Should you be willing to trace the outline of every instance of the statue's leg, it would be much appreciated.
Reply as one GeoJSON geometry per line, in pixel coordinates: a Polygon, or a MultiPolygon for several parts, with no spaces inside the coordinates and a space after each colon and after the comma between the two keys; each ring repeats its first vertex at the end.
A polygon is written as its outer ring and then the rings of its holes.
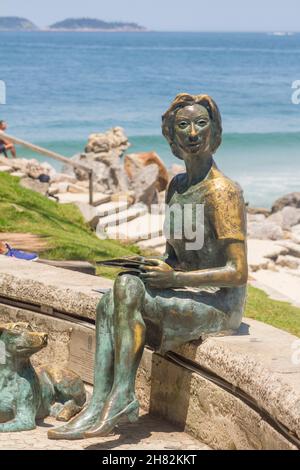
{"type": "Polygon", "coordinates": [[[116,281],[114,287],[114,337],[115,351],[114,380],[112,389],[107,399],[101,415],[94,425],[85,433],[85,437],[93,437],[108,434],[122,418],[126,418],[130,421],[136,421],[138,417],[139,404],[135,397],[135,381],[138,367],[142,356],[145,343],[145,325],[142,316],[142,312],[145,295],[145,289],[144,285],[140,279],[134,276],[128,275],[122,275],[116,281]]]}
{"type": "Polygon", "coordinates": [[[82,439],[84,436],[84,432],[92,426],[100,415],[105,401],[111,389],[113,381],[114,348],[113,327],[113,315],[114,307],[113,294],[112,291],[103,296],[99,303],[97,308],[96,327],[96,347],[94,377],[94,387],[92,399],[86,407],[74,418],[67,424],[63,426],[49,430],[48,435],[49,439],[82,439]]]}

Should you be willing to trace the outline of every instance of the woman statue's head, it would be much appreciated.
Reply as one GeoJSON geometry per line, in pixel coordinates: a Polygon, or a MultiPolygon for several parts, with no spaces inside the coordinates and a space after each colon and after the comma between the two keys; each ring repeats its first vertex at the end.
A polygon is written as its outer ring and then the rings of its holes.
{"type": "Polygon", "coordinates": [[[199,95],[179,94],[175,99],[167,111],[162,118],[162,132],[170,144],[173,154],[179,158],[184,160],[185,155],[188,156],[210,154],[214,154],[220,145],[222,140],[222,122],[219,110],[213,99],[207,95],[199,95]]]}

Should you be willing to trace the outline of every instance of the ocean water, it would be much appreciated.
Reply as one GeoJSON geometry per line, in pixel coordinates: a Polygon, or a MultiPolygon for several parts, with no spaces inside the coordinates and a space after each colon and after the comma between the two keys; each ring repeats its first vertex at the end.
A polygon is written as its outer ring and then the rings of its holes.
{"type": "MultiPolygon", "coordinates": [[[[280,36],[261,33],[33,33],[8,33],[0,32],[0,80],[5,81],[7,89],[7,104],[0,106],[0,119],[7,120],[12,134],[69,156],[82,151],[89,133],[100,132],[117,125],[124,127],[132,144],[131,151],[156,150],[167,164],[180,163],[171,153],[161,134],[161,116],[177,93],[183,92],[211,94],[219,104],[223,119],[224,134],[223,143],[215,158],[220,168],[243,187],[246,200],[252,205],[268,207],[278,197],[288,192],[300,190],[300,106],[292,103],[292,83],[300,78],[300,34],[280,36]]],[[[20,150],[20,154],[28,156],[27,152],[20,150]]]]}

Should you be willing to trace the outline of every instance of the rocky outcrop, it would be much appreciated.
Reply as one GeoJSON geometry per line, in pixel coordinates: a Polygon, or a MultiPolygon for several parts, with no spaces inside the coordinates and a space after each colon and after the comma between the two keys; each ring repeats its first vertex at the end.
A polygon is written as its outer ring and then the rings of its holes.
{"type": "Polygon", "coordinates": [[[272,213],[275,213],[281,210],[285,207],[287,206],[291,207],[300,208],[300,192],[294,192],[280,198],[276,200],[272,207],[272,213]]]}
{"type": "MultiPolygon", "coordinates": [[[[84,153],[78,154],[71,158],[73,161],[82,163],[93,170],[94,174],[94,190],[100,192],[107,194],[112,194],[116,192],[122,192],[127,191],[129,186],[128,179],[124,170],[121,158],[124,153],[130,146],[129,142],[122,128],[116,127],[104,133],[90,134],[84,153]]],[[[78,181],[88,181],[88,175],[86,171],[79,169],[75,169],[65,166],[62,172],[75,176],[78,181]]]]}
{"type": "Polygon", "coordinates": [[[126,155],[124,162],[124,166],[127,176],[132,183],[144,167],[155,164],[158,168],[158,176],[156,184],[156,188],[159,192],[163,191],[167,188],[169,181],[169,176],[168,171],[165,165],[156,152],[149,152],[145,153],[141,153],[131,154],[126,155]]]}

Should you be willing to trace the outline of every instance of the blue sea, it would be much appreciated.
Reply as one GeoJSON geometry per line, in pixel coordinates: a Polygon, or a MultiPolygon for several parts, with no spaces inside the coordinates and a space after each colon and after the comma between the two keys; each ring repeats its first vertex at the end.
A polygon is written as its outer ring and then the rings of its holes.
{"type": "MultiPolygon", "coordinates": [[[[167,144],[161,136],[161,116],[177,93],[182,92],[211,94],[219,105],[223,118],[224,134],[223,145],[216,155],[216,161],[224,172],[243,186],[246,200],[252,205],[269,207],[277,197],[292,191],[300,191],[300,106],[292,103],[292,83],[300,78],[300,34],[288,35],[275,35],[263,33],[48,33],[1,33],[0,34],[0,79],[7,83],[7,104],[0,107],[0,119],[8,120],[10,132],[17,136],[69,156],[82,151],[90,133],[103,131],[112,126],[123,126],[132,144],[131,152],[156,150],[168,166],[179,162],[172,155],[167,144]]],[[[20,155],[29,156],[27,152],[20,150],[20,155]]]]}

